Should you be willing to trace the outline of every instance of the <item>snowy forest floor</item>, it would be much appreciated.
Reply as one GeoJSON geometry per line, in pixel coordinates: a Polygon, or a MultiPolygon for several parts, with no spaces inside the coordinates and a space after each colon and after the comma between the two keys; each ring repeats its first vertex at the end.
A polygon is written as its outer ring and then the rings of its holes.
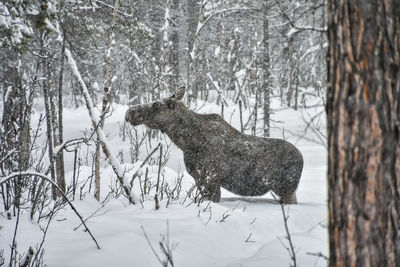
{"type": "MultiPolygon", "coordinates": [[[[78,191],[73,203],[82,216],[87,219],[88,226],[99,243],[101,250],[97,249],[88,234],[84,232],[79,220],[72,210],[67,206],[57,212],[49,227],[44,245],[45,250],[44,262],[49,266],[162,266],[154,253],[164,262],[165,257],[160,248],[160,242],[171,249],[171,253],[175,267],[191,266],[195,267],[226,266],[290,266],[291,262],[281,206],[276,202],[271,194],[260,197],[239,197],[223,189],[221,203],[194,203],[187,193],[194,183],[193,178],[185,172],[182,153],[172,144],[169,151],[169,159],[162,171],[163,182],[173,187],[182,173],[181,193],[175,200],[167,201],[165,196],[160,202],[160,209],[155,210],[154,187],[150,191],[144,198],[143,207],[128,205],[127,199],[123,197],[109,199],[102,205],[93,198],[93,187],[89,193],[89,183],[85,183],[93,172],[90,161],[94,146],[81,150],[82,165],[79,170],[78,191]],[[80,199],[81,191],[84,196],[80,199]],[[86,161],[84,155],[87,151],[86,161]]],[[[327,266],[326,260],[320,256],[328,254],[327,227],[326,148],[311,141],[317,139],[312,131],[303,132],[307,126],[303,118],[317,114],[323,110],[322,105],[296,110],[283,108],[273,101],[274,112],[271,117],[273,121],[271,133],[271,137],[284,138],[296,145],[304,156],[304,167],[297,194],[298,204],[285,206],[285,211],[288,218],[288,226],[296,254],[297,266],[327,266]],[[306,139],[298,137],[303,134],[306,139]]],[[[112,116],[106,119],[105,130],[115,153],[126,162],[131,162],[130,142],[127,137],[124,142],[121,135],[121,130],[127,105],[115,105],[112,116]]],[[[19,253],[25,253],[29,247],[41,243],[42,235],[41,227],[46,227],[46,221],[37,222],[30,220],[28,212],[24,212],[21,216],[16,237],[19,253]]],[[[86,109],[82,107],[77,109],[65,109],[64,114],[65,139],[82,137],[84,131],[88,132],[91,124],[86,109]]],[[[14,233],[16,218],[8,220],[4,214],[0,214],[0,250],[3,250],[7,260],[14,233]]],[[[103,200],[111,190],[116,188],[116,179],[111,167],[103,161],[101,172],[101,196],[103,200]]],[[[240,129],[238,106],[233,104],[224,109],[224,118],[236,128],[240,129]]],[[[221,108],[215,104],[199,102],[194,109],[201,113],[220,113],[221,108]]],[[[74,153],[65,153],[67,185],[72,183],[74,153]]],[[[158,174],[158,162],[154,160],[144,166],[143,171],[148,167],[149,181],[154,185],[158,174]]],[[[124,165],[130,177],[141,163],[124,165]]],[[[143,146],[139,155],[140,160],[144,159],[151,148],[143,146]]],[[[43,107],[37,104],[33,123],[36,123],[43,107]]],[[[139,180],[135,179],[136,194],[140,195],[139,180]]],[[[140,125],[138,132],[139,136],[146,130],[140,125]]],[[[163,144],[169,143],[168,138],[161,136],[163,144]]],[[[242,114],[246,120],[249,115],[246,111],[242,114]]],[[[160,142],[154,140],[152,144],[153,148],[160,142]]]]}

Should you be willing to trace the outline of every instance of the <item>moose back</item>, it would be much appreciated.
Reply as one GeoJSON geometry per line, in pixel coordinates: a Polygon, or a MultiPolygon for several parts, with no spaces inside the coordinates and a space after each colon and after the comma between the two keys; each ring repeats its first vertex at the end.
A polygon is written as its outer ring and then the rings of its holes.
{"type": "Polygon", "coordinates": [[[157,129],[167,134],[174,143],[183,151],[186,168],[189,174],[193,176],[202,196],[215,202],[220,201],[220,186],[236,194],[244,196],[260,196],[271,190],[280,197],[283,203],[297,203],[295,194],[303,168],[303,158],[298,149],[290,143],[282,139],[264,138],[246,135],[241,133],[224,121],[222,117],[216,114],[198,114],[190,110],[180,101],[184,94],[184,89],[180,88],[168,98],[146,104],[141,104],[131,107],[126,113],[125,120],[134,126],[143,124],[153,129],[157,129]]]}

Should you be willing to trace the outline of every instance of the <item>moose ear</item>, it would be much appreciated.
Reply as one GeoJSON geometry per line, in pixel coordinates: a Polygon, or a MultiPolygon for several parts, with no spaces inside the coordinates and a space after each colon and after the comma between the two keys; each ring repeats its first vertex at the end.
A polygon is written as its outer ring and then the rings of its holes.
{"type": "Polygon", "coordinates": [[[171,95],[170,99],[173,99],[178,101],[182,99],[185,93],[185,87],[181,86],[183,87],[178,88],[174,93],[175,94],[171,95]]]}

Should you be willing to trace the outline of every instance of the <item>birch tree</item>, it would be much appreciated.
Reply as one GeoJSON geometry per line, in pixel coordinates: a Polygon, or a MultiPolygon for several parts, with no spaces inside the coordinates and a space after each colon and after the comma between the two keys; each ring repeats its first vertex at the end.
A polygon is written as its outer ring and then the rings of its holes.
{"type": "MultiPolygon", "coordinates": [[[[110,110],[111,101],[112,93],[112,80],[113,76],[112,67],[112,62],[113,50],[115,43],[115,30],[117,15],[118,17],[119,0],[114,0],[114,6],[110,28],[108,34],[108,41],[105,59],[105,65],[103,91],[103,96],[101,112],[99,123],[96,127],[104,128],[105,117],[110,110]]],[[[95,162],[95,191],[94,195],[97,200],[100,201],[100,149],[101,141],[99,138],[96,143],[95,162]]]]}

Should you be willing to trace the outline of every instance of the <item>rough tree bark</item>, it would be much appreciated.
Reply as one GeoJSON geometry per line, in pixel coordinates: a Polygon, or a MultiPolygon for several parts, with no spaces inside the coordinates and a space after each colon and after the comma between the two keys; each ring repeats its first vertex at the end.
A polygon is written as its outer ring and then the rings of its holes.
{"type": "Polygon", "coordinates": [[[330,0],[328,5],[329,19],[329,52],[327,105],[329,144],[328,178],[329,188],[329,222],[330,266],[400,266],[400,78],[400,4],[399,0],[373,1],[349,0],[337,1],[330,0]]]}

